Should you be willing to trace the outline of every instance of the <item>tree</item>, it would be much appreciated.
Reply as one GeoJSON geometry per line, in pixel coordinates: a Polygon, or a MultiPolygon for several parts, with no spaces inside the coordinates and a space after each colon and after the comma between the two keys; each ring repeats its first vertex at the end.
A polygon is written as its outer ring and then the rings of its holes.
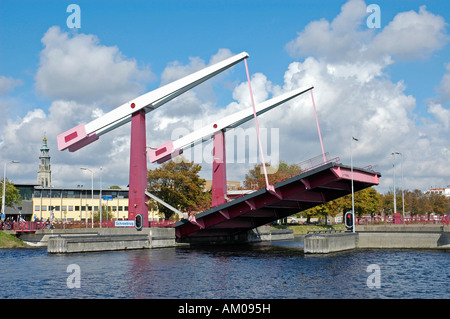
{"type": "MultiPolygon", "coordinates": [[[[113,219],[113,215],[111,211],[111,207],[110,206],[108,207],[106,205],[102,205],[102,221],[112,220],[113,219]],[[109,211],[106,209],[109,208],[109,211]]],[[[94,214],[94,220],[95,222],[99,222],[100,220],[100,213],[99,211],[95,211],[94,214]]]]}
{"type": "Polygon", "coordinates": [[[447,211],[448,213],[448,201],[449,201],[445,196],[441,194],[437,194],[433,193],[434,194],[429,194],[430,206],[431,208],[430,213],[436,213],[434,214],[444,215],[447,211]]]}
{"type": "MultiPolygon", "coordinates": [[[[161,167],[154,170],[149,170],[147,182],[148,186],[148,191],[161,199],[167,203],[181,211],[189,209],[193,211],[200,211],[210,207],[211,199],[211,193],[203,191],[206,181],[200,178],[198,173],[201,169],[200,165],[190,162],[183,158],[181,161],[171,161],[164,163],[161,167]]],[[[156,203],[158,210],[164,214],[166,218],[170,218],[175,213],[163,205],[156,203]]]]}
{"type": "MultiPolygon", "coordinates": [[[[328,203],[324,203],[326,204],[319,205],[308,209],[306,215],[309,216],[319,216],[324,218],[325,220],[325,224],[327,224],[327,217],[330,211],[328,203]]],[[[307,222],[308,224],[308,220],[307,218],[307,222]]]]}
{"type": "MultiPolygon", "coordinates": [[[[347,200],[344,196],[335,200],[326,202],[326,203],[308,209],[303,213],[306,215],[307,219],[306,223],[309,223],[311,217],[323,217],[325,220],[325,224],[327,224],[327,217],[330,216],[334,217],[343,212],[346,211],[345,208],[347,205],[347,200]]],[[[351,206],[351,200],[350,202],[350,208],[351,206]]]]}
{"type": "MultiPolygon", "coordinates": [[[[325,217],[325,224],[327,221],[327,217],[330,216],[334,217],[338,215],[352,210],[352,194],[347,195],[311,208],[306,210],[303,212],[307,218],[307,222],[308,224],[311,217],[325,217]]],[[[379,212],[380,198],[380,194],[373,188],[366,188],[355,193],[354,201],[355,203],[355,214],[359,216],[366,214],[371,214],[379,212]]]]}
{"type": "MultiPolygon", "coordinates": [[[[380,200],[381,212],[382,212],[386,215],[393,214],[394,212],[394,196],[392,191],[389,191],[385,194],[380,196],[380,200]]],[[[400,191],[400,195],[396,195],[396,206],[397,212],[401,212],[402,210],[402,202],[401,193],[400,191]]],[[[397,194],[399,193],[397,189],[397,194]]]]}
{"type": "MultiPolygon", "coordinates": [[[[429,215],[433,213],[442,215],[450,213],[450,199],[441,194],[431,193],[424,193],[416,188],[414,191],[406,190],[404,192],[405,210],[405,214],[409,213],[411,215],[429,215]]],[[[381,196],[380,204],[385,213],[393,213],[393,195],[391,191],[386,194],[381,196]]],[[[397,202],[397,212],[402,212],[402,203],[401,192],[397,190],[396,204],[397,202]]]]}
{"type": "MultiPolygon", "coordinates": [[[[282,160],[278,165],[278,169],[267,164],[266,165],[268,173],[268,179],[270,184],[277,182],[290,177],[297,174],[301,173],[302,170],[298,164],[288,164],[282,160]]],[[[252,189],[254,190],[262,188],[266,186],[266,183],[262,164],[255,164],[254,168],[249,171],[246,175],[243,184],[245,189],[252,189]]]]}
{"type": "MultiPolygon", "coordinates": [[[[22,201],[19,191],[17,188],[15,188],[14,184],[10,183],[8,179],[6,179],[5,192],[6,192],[5,201],[5,207],[12,207],[15,205],[21,205],[22,201]]],[[[3,195],[3,179],[0,185],[0,193],[2,197],[3,195]]]]}
{"type": "Polygon", "coordinates": [[[380,195],[374,188],[370,187],[359,191],[355,193],[355,211],[359,216],[367,214],[371,214],[372,215],[378,212],[380,204],[380,195]]]}

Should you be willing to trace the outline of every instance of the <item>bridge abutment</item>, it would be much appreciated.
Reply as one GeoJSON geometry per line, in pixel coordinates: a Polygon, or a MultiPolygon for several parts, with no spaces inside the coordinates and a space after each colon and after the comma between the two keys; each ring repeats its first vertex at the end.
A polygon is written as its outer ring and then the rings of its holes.
{"type": "Polygon", "coordinates": [[[256,228],[236,234],[229,235],[215,236],[191,236],[183,237],[179,242],[188,243],[193,245],[208,244],[226,244],[251,243],[265,241],[288,240],[294,239],[294,235],[293,231],[289,229],[281,230],[271,229],[271,226],[261,226],[256,228]]]}

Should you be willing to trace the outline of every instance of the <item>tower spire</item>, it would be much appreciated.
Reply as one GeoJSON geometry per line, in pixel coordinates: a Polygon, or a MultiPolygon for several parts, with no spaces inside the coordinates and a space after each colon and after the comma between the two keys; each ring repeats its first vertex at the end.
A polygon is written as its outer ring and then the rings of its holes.
{"type": "Polygon", "coordinates": [[[46,135],[44,132],[44,137],[42,141],[42,145],[40,149],[39,164],[39,168],[37,176],[37,183],[43,187],[51,187],[51,170],[49,150],[47,143],[46,135]]]}

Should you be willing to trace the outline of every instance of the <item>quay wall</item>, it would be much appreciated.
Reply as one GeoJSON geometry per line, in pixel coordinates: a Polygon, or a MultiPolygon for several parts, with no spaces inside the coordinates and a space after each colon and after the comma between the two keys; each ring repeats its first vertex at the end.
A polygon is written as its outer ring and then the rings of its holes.
{"type": "Polygon", "coordinates": [[[383,249],[450,249],[450,232],[448,226],[437,225],[423,226],[385,226],[381,225],[377,227],[372,226],[356,227],[357,232],[353,233],[349,232],[338,234],[326,234],[322,233],[316,234],[306,235],[304,241],[304,252],[317,254],[334,252],[352,249],[376,248],[383,249]]]}
{"type": "Polygon", "coordinates": [[[358,232],[357,248],[394,248],[407,249],[411,248],[426,249],[438,248],[445,249],[450,249],[450,233],[446,232],[358,232]]]}

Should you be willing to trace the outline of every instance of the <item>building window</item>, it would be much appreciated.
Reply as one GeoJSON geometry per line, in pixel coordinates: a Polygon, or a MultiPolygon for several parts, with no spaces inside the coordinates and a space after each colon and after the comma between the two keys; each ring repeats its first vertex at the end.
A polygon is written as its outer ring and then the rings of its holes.
{"type": "Polygon", "coordinates": [[[40,206],[38,205],[35,206],[35,211],[40,211],[40,206]]]}
{"type": "Polygon", "coordinates": [[[73,211],[74,210],[74,206],[70,206],[69,204],[69,211],[73,211]]]}

